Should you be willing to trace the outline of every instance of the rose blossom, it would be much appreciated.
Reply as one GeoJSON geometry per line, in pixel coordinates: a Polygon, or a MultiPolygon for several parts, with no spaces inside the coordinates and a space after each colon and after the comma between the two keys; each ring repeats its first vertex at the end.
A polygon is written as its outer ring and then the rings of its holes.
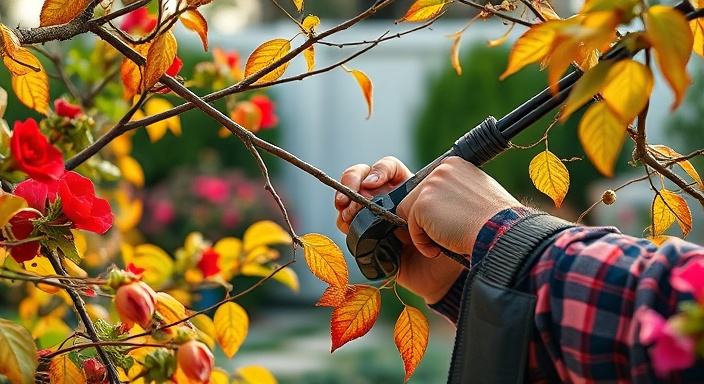
{"type": "Polygon", "coordinates": [[[82,111],[80,107],[72,104],[63,98],[59,98],[54,101],[54,105],[55,113],[60,116],[65,117],[69,119],[73,119],[78,117],[82,115],[82,111]]]}
{"type": "Polygon", "coordinates": [[[64,214],[72,221],[75,228],[82,229],[101,234],[105,233],[113,224],[113,215],[109,204],[106,200],[96,197],[94,187],[91,180],[72,171],[69,171],[60,179],[58,191],[61,199],[64,214]]]}
{"type": "Polygon", "coordinates": [[[267,97],[263,95],[255,95],[250,98],[250,102],[251,102],[257,106],[261,112],[261,119],[260,128],[263,129],[272,128],[278,124],[278,118],[274,112],[275,104],[267,97]]]}
{"type": "Polygon", "coordinates": [[[685,369],[691,366],[694,362],[695,343],[693,339],[678,334],[672,323],[672,319],[668,322],[657,312],[649,308],[644,310],[639,311],[636,316],[641,325],[639,336],[640,342],[646,346],[650,345],[648,351],[656,374],[660,377],[665,377],[673,371],[685,369]]]}
{"type": "Polygon", "coordinates": [[[30,118],[23,122],[15,122],[12,136],[10,140],[10,144],[11,158],[15,161],[17,168],[28,175],[29,177],[42,182],[47,182],[58,179],[64,171],[63,157],[59,149],[50,144],[46,138],[41,132],[35,120],[30,118]]]}
{"type": "Polygon", "coordinates": [[[157,19],[149,15],[148,10],[144,7],[135,10],[127,14],[121,22],[120,27],[123,31],[130,33],[136,32],[147,33],[151,32],[157,26],[157,19]]]}
{"type": "Polygon", "coordinates": [[[671,286],[681,292],[691,292],[695,298],[700,304],[704,304],[704,258],[699,258],[684,265],[673,268],[670,279],[671,286]]]}
{"type": "Polygon", "coordinates": [[[156,294],[150,286],[143,282],[139,281],[121,285],[117,290],[115,296],[115,304],[117,312],[122,323],[130,329],[136,324],[140,325],[144,330],[148,329],[155,311],[156,298],[156,294]]]}
{"type": "Polygon", "coordinates": [[[200,341],[190,340],[180,345],[177,354],[177,362],[186,377],[199,383],[208,383],[210,379],[211,373],[214,366],[214,356],[207,346],[200,341]]]}

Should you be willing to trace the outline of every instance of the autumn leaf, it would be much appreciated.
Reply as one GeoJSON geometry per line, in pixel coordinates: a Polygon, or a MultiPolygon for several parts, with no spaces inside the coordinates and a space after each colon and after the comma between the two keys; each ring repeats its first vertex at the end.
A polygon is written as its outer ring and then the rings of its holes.
{"type": "Polygon", "coordinates": [[[303,53],[306,63],[308,72],[313,71],[315,68],[315,49],[313,45],[311,45],[311,46],[305,49],[303,53]]]}
{"type": "Polygon", "coordinates": [[[584,114],[578,126],[578,137],[583,148],[587,156],[598,171],[604,176],[611,177],[614,175],[614,167],[626,138],[626,123],[623,123],[611,110],[605,102],[599,102],[590,106],[584,114]]]}
{"type": "Polygon", "coordinates": [[[700,19],[690,20],[689,24],[693,37],[693,51],[699,55],[700,57],[704,58],[704,20],[700,19]]]}
{"type": "Polygon", "coordinates": [[[688,206],[683,197],[673,192],[663,188],[656,195],[653,201],[652,208],[652,218],[653,222],[652,235],[657,236],[661,235],[676,221],[677,221],[683,233],[683,238],[688,235],[692,226],[692,216],[688,206]]]}
{"type": "Polygon", "coordinates": [[[125,265],[133,264],[137,267],[143,269],[142,277],[143,281],[155,289],[159,289],[170,279],[174,269],[174,264],[173,260],[163,249],[151,244],[140,244],[133,248],[126,244],[122,244],[121,248],[123,261],[125,265]]]}
{"type": "Polygon", "coordinates": [[[368,107],[368,112],[367,119],[371,118],[373,106],[372,102],[373,98],[373,85],[371,81],[365,73],[358,70],[351,70],[342,65],[343,70],[347,72],[352,74],[359,85],[362,91],[368,107]]]}
{"type": "Polygon", "coordinates": [[[215,347],[215,343],[216,333],[214,324],[212,319],[206,315],[201,313],[191,318],[190,321],[197,329],[198,335],[199,340],[203,342],[208,345],[211,350],[215,347]]]}
{"type": "Polygon", "coordinates": [[[313,274],[321,280],[333,286],[342,288],[347,286],[349,277],[347,265],[343,254],[341,250],[332,240],[321,234],[311,233],[298,238],[303,245],[306,261],[313,274]]]}
{"type": "MultiPolygon", "coordinates": [[[[684,156],[664,145],[649,145],[648,148],[655,156],[659,160],[667,160],[680,159],[684,156]]],[[[697,183],[700,189],[704,190],[704,184],[701,178],[698,173],[689,160],[677,160],[677,164],[697,183]]]]}
{"type": "Polygon", "coordinates": [[[7,68],[13,75],[20,76],[39,71],[41,67],[40,61],[28,49],[21,47],[17,47],[12,53],[12,55],[7,54],[3,54],[3,61],[7,68]]]}
{"type": "Polygon", "coordinates": [[[332,307],[336,307],[340,306],[345,303],[346,295],[349,289],[349,286],[341,287],[330,285],[323,293],[320,299],[315,305],[317,306],[332,307]]]}
{"type": "Polygon", "coordinates": [[[301,11],[303,8],[304,4],[304,0],[293,0],[294,5],[295,5],[298,12],[302,12],[301,11]]]}
{"type": "Polygon", "coordinates": [[[24,198],[11,194],[5,192],[0,190],[0,228],[8,224],[9,220],[16,214],[20,211],[28,206],[27,202],[24,198]]]}
{"type": "Polygon", "coordinates": [[[0,374],[4,375],[10,383],[23,384],[29,384],[34,383],[35,372],[38,366],[38,359],[37,350],[33,339],[28,330],[20,325],[8,320],[0,318],[0,374]]]}
{"type": "Polygon", "coordinates": [[[154,311],[161,317],[162,324],[172,324],[181,321],[187,317],[188,313],[184,305],[175,298],[167,293],[163,292],[156,292],[154,311]]]}
{"type": "MultiPolygon", "coordinates": [[[[27,262],[22,263],[26,271],[39,276],[50,276],[57,275],[50,261],[46,257],[40,256],[42,257],[36,257],[27,262]]],[[[59,292],[60,288],[54,285],[38,283],[36,287],[47,293],[52,294],[59,292]]],[[[57,282],[59,281],[56,279],[50,279],[50,281],[57,282]]]]}
{"type": "Polygon", "coordinates": [[[654,5],[645,12],[644,20],[648,39],[656,52],[656,57],[660,70],[675,94],[675,100],[671,107],[673,111],[682,102],[687,88],[691,81],[686,67],[690,57],[694,40],[687,20],[681,12],[671,7],[662,5],[654,5]]]}
{"type": "Polygon", "coordinates": [[[311,15],[307,15],[301,24],[302,29],[304,33],[308,36],[312,36],[314,33],[314,29],[320,25],[320,20],[317,16],[311,15]]]}
{"type": "Polygon", "coordinates": [[[247,335],[249,324],[249,319],[245,310],[239,305],[233,302],[227,302],[220,306],[216,311],[213,318],[217,340],[223,351],[228,358],[232,358],[239,348],[247,335]]]}
{"type": "Polygon", "coordinates": [[[117,165],[120,170],[120,174],[124,180],[137,187],[143,187],[144,183],[144,173],[142,168],[138,161],[134,158],[130,156],[122,156],[117,159],[117,165]]]}
{"type": "MultiPolygon", "coordinates": [[[[143,92],[142,67],[138,65],[128,58],[124,58],[121,64],[120,71],[122,81],[125,89],[122,97],[126,100],[132,100],[135,95],[143,92]]],[[[136,51],[136,52],[145,57],[151,45],[151,42],[142,44],[131,47],[136,51]]]]}
{"type": "Polygon", "coordinates": [[[628,59],[626,60],[621,60],[613,64],[604,82],[604,86],[600,92],[608,106],[614,111],[616,115],[622,123],[629,124],[643,109],[647,103],[654,85],[654,78],[649,68],[645,65],[633,60],[628,59]]]}
{"type": "MultiPolygon", "coordinates": [[[[244,76],[248,77],[268,67],[289,53],[291,48],[289,40],[284,39],[274,39],[264,43],[255,49],[248,59],[245,65],[245,71],[244,76]]],[[[272,69],[254,83],[260,83],[273,81],[278,79],[284,74],[289,62],[285,62],[272,69]]]]}
{"type": "Polygon", "coordinates": [[[592,99],[595,95],[599,93],[605,84],[606,78],[614,61],[604,60],[590,70],[586,71],[584,75],[579,79],[570,93],[561,112],[560,119],[563,122],[567,120],[570,115],[592,99]]]}
{"type": "Polygon", "coordinates": [[[444,10],[445,6],[454,0],[416,0],[407,11],[406,14],[397,22],[422,22],[433,18],[439,15],[444,10]]]}
{"type": "MultiPolygon", "coordinates": [[[[259,366],[247,366],[239,368],[235,371],[235,375],[239,377],[243,382],[242,384],[277,384],[277,380],[270,371],[263,367],[259,366]]],[[[237,380],[235,383],[239,383],[237,380]]]]}
{"type": "Polygon", "coordinates": [[[497,39],[495,39],[491,40],[487,43],[489,47],[494,47],[498,46],[502,44],[507,40],[510,35],[516,24],[512,23],[510,27],[508,29],[502,36],[497,39]]]}
{"type": "MultiPolygon", "coordinates": [[[[286,267],[276,272],[272,277],[272,279],[281,283],[290,288],[294,292],[298,292],[300,287],[298,278],[294,270],[288,267],[286,267]]],[[[274,272],[275,268],[264,266],[259,264],[247,263],[242,266],[240,271],[242,275],[249,276],[268,277],[274,272]]]]}
{"type": "Polygon", "coordinates": [[[50,384],[79,384],[87,382],[82,370],[71,361],[68,354],[60,354],[60,355],[53,357],[50,362],[49,368],[50,384]]]}
{"type": "Polygon", "coordinates": [[[526,66],[543,61],[550,52],[553,41],[557,35],[556,30],[559,21],[547,21],[547,22],[539,24],[533,26],[517,39],[511,49],[506,70],[500,76],[501,81],[526,66]]]}
{"type": "Polygon", "coordinates": [[[549,151],[545,150],[534,157],[529,164],[529,175],[535,186],[539,191],[549,196],[554,202],[556,207],[560,207],[562,202],[568,191],[570,182],[568,170],[559,158],[549,151]]]}
{"type": "Polygon", "coordinates": [[[210,382],[209,380],[208,384],[230,384],[230,376],[228,372],[223,369],[218,367],[214,367],[211,373],[210,382]]]}
{"type": "Polygon", "coordinates": [[[249,253],[253,250],[261,246],[278,245],[284,245],[291,244],[292,239],[289,233],[276,223],[270,220],[261,220],[248,227],[243,236],[244,249],[245,253],[249,253]]]}
{"type": "Polygon", "coordinates": [[[64,24],[74,19],[83,12],[92,1],[93,0],[45,0],[40,13],[40,27],[64,24]]]}
{"type": "Polygon", "coordinates": [[[202,42],[203,47],[205,51],[209,51],[208,34],[208,27],[206,19],[202,15],[199,11],[195,10],[187,10],[179,16],[181,23],[188,29],[196,32],[199,36],[202,42]]]}
{"type": "Polygon", "coordinates": [[[396,322],[394,330],[394,340],[404,363],[405,371],[405,375],[404,382],[408,380],[423,357],[428,344],[429,332],[429,325],[428,321],[421,311],[415,308],[406,305],[400,315],[396,322]]]}
{"type": "MultiPolygon", "coordinates": [[[[182,132],[181,121],[179,115],[175,115],[165,119],[164,119],[148,125],[146,128],[149,139],[153,143],[163,138],[167,131],[171,131],[175,136],[180,136],[182,132]]],[[[145,104],[143,108],[146,116],[152,116],[172,109],[175,107],[167,100],[160,97],[151,97],[145,104]]]]}
{"type": "Polygon", "coordinates": [[[49,108],[49,90],[48,77],[41,64],[39,72],[31,71],[24,75],[20,76],[12,75],[12,88],[20,102],[27,107],[43,115],[47,115],[49,108]]]}
{"type": "Polygon", "coordinates": [[[331,352],[335,352],[334,351],[348,342],[364,335],[369,332],[376,320],[380,310],[381,298],[379,290],[373,286],[365,285],[353,285],[347,293],[344,305],[334,308],[331,319],[331,335],[332,343],[331,352]]]}
{"type": "Polygon", "coordinates": [[[148,90],[153,86],[172,64],[176,55],[178,46],[176,39],[170,30],[156,37],[150,46],[147,52],[142,88],[144,90],[148,90]]]}
{"type": "Polygon", "coordinates": [[[451,63],[453,68],[459,77],[462,75],[462,70],[460,58],[461,39],[464,31],[460,31],[449,36],[448,37],[452,39],[451,56],[451,63]]]}

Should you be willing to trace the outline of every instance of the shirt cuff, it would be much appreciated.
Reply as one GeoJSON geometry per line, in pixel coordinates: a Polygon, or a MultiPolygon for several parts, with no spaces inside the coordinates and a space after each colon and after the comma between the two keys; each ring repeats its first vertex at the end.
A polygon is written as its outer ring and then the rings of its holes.
{"type": "MultiPolygon", "coordinates": [[[[541,212],[532,208],[522,207],[516,207],[503,210],[487,221],[480,231],[475,242],[470,262],[472,267],[478,264],[501,236],[517,222],[521,219],[541,212]]],[[[469,271],[465,270],[456,280],[448,292],[444,295],[442,299],[436,303],[428,304],[429,308],[447,319],[451,322],[456,325],[459,314],[460,304],[462,300],[463,289],[469,271]]]]}

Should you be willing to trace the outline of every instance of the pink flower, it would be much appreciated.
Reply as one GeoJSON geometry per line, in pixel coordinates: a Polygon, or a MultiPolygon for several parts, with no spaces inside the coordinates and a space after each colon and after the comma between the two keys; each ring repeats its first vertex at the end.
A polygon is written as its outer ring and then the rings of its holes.
{"type": "Polygon", "coordinates": [[[155,204],[153,214],[154,214],[154,218],[159,224],[163,225],[167,225],[172,223],[176,216],[174,207],[171,203],[164,201],[160,201],[155,204]]]}
{"type": "Polygon", "coordinates": [[[656,374],[660,377],[664,377],[673,371],[685,369],[694,364],[695,358],[694,354],[695,350],[695,344],[693,339],[679,335],[672,323],[673,320],[666,321],[659,313],[651,309],[646,309],[638,312],[636,316],[641,325],[639,336],[640,342],[646,346],[652,344],[648,350],[656,374]]]}
{"type": "Polygon", "coordinates": [[[148,329],[155,311],[156,298],[156,294],[152,288],[142,281],[121,285],[117,290],[115,296],[115,306],[121,322],[131,329],[135,324],[139,324],[144,330],[148,329]]]}
{"type": "Polygon", "coordinates": [[[704,304],[704,258],[699,258],[684,265],[673,268],[670,278],[670,283],[672,287],[682,292],[691,292],[700,304],[704,304]]]}
{"type": "Polygon", "coordinates": [[[137,32],[138,33],[149,33],[156,27],[157,19],[149,15],[148,10],[144,7],[135,10],[127,14],[122,21],[119,28],[126,32],[131,33],[137,32]]]}
{"type": "Polygon", "coordinates": [[[199,176],[195,178],[193,186],[193,191],[195,195],[208,201],[215,204],[224,203],[227,199],[230,192],[226,182],[219,178],[208,176],[199,176]]]}
{"type": "Polygon", "coordinates": [[[269,98],[263,95],[256,95],[252,97],[251,96],[250,101],[258,107],[261,112],[261,117],[260,128],[263,129],[272,128],[278,124],[278,117],[274,114],[275,105],[269,98]]]}
{"type": "Polygon", "coordinates": [[[179,346],[177,354],[177,363],[187,378],[197,383],[208,383],[210,379],[211,373],[214,366],[214,357],[212,353],[205,344],[194,340],[190,340],[179,346]]]}
{"type": "Polygon", "coordinates": [[[57,115],[68,118],[69,119],[73,119],[78,117],[82,115],[82,111],[80,107],[72,104],[63,98],[59,98],[54,101],[54,108],[57,115]]]}

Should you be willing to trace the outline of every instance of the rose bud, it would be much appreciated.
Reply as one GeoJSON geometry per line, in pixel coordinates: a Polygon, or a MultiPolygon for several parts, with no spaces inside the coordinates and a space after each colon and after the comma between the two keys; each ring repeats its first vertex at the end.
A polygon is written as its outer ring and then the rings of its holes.
{"type": "Polygon", "coordinates": [[[83,362],[83,368],[85,375],[87,384],[108,384],[108,377],[106,368],[101,362],[94,358],[89,358],[83,362]]]}
{"type": "Polygon", "coordinates": [[[211,373],[214,366],[214,356],[207,346],[200,341],[190,340],[180,345],[177,354],[177,361],[178,365],[186,377],[199,383],[208,383],[210,379],[211,373]]]}
{"type": "Polygon", "coordinates": [[[115,296],[115,304],[120,319],[127,327],[132,328],[135,323],[140,325],[143,329],[148,329],[152,319],[155,309],[156,294],[153,289],[143,282],[139,281],[120,286],[117,290],[115,296]]]}

